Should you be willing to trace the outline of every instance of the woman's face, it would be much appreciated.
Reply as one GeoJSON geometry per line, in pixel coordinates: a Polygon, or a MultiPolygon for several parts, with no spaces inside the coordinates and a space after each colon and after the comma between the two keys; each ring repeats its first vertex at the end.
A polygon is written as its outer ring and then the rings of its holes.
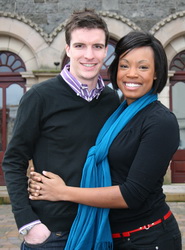
{"type": "Polygon", "coordinates": [[[137,99],[144,95],[151,90],[155,77],[154,54],[154,53],[151,47],[144,47],[136,48],[125,54],[125,53],[121,55],[119,61],[118,66],[117,79],[117,83],[119,88],[122,92],[127,101],[128,105],[135,101],[137,99]]]}

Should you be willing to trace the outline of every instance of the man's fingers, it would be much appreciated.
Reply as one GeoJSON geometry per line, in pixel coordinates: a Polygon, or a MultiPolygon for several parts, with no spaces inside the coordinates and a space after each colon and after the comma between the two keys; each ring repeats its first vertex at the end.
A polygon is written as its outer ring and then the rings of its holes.
{"type": "Polygon", "coordinates": [[[31,179],[29,179],[28,182],[28,186],[30,186],[34,184],[37,184],[37,182],[31,179]]]}
{"type": "Polygon", "coordinates": [[[30,172],[36,171],[35,170],[33,166],[31,167],[30,168],[30,172]]]}
{"type": "Polygon", "coordinates": [[[41,187],[36,185],[31,185],[28,187],[28,191],[31,192],[39,192],[41,189],[41,187]]]}
{"type": "Polygon", "coordinates": [[[35,172],[30,172],[30,179],[37,182],[41,182],[42,180],[42,175],[35,172]]]}
{"type": "Polygon", "coordinates": [[[36,197],[40,196],[41,195],[37,192],[33,191],[34,192],[29,191],[29,195],[36,197]]]}
{"type": "Polygon", "coordinates": [[[37,197],[40,197],[38,195],[30,194],[29,197],[29,199],[34,200],[41,200],[37,197]]]}
{"type": "Polygon", "coordinates": [[[46,200],[45,196],[41,195],[38,195],[40,196],[30,194],[29,197],[30,200],[46,200]]]}
{"type": "Polygon", "coordinates": [[[34,190],[41,190],[41,186],[34,183],[32,185],[30,182],[29,188],[33,189],[34,190]]]}

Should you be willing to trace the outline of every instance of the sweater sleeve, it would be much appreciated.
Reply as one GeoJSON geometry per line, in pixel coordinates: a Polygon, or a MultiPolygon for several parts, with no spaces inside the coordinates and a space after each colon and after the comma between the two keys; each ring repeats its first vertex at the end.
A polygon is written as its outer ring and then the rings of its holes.
{"type": "Polygon", "coordinates": [[[30,205],[27,189],[27,175],[28,161],[32,158],[34,147],[40,132],[40,123],[42,111],[42,103],[40,98],[36,91],[32,88],[24,94],[20,102],[14,126],[12,137],[8,145],[3,161],[2,167],[4,172],[5,178],[6,183],[12,206],[12,211],[13,211],[18,228],[22,227],[22,226],[38,219],[37,215],[33,211],[30,205]]]}
{"type": "Polygon", "coordinates": [[[177,149],[179,144],[179,129],[178,124],[176,118],[173,113],[166,109],[162,112],[156,109],[155,113],[150,113],[144,122],[142,128],[140,142],[136,155],[135,155],[126,180],[120,187],[121,192],[127,204],[130,209],[137,209],[141,207],[143,203],[147,200],[150,195],[155,193],[156,189],[161,188],[163,182],[163,178],[169,165],[170,160],[177,149]]]}

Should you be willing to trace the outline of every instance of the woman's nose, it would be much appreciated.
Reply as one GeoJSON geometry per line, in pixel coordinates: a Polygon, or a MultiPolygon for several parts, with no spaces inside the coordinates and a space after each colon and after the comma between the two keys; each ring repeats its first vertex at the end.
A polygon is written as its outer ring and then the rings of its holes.
{"type": "Polygon", "coordinates": [[[132,68],[129,68],[127,72],[127,76],[132,77],[137,77],[138,75],[137,69],[134,67],[130,67],[132,68]]]}

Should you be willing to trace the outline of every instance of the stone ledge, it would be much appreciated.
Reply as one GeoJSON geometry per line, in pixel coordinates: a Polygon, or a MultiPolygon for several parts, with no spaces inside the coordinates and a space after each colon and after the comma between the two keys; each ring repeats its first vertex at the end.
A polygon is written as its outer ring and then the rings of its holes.
{"type": "Polygon", "coordinates": [[[171,201],[176,202],[184,202],[185,200],[185,184],[168,184],[170,185],[165,185],[163,186],[163,190],[166,196],[166,201],[173,202],[171,201]]]}

